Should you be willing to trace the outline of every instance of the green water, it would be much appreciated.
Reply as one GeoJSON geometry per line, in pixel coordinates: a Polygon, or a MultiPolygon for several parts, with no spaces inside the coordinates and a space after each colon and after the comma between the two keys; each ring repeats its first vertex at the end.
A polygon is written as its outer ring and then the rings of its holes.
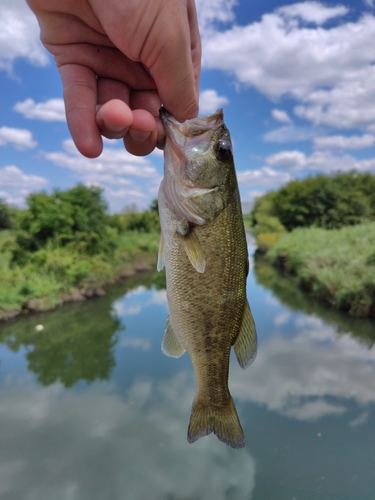
{"type": "Polygon", "coordinates": [[[0,326],[0,494],[1,500],[281,500],[375,500],[375,349],[375,322],[347,317],[309,300],[285,279],[258,259],[248,279],[248,294],[259,332],[259,353],[253,365],[245,371],[239,368],[235,359],[231,359],[230,386],[248,442],[243,450],[232,450],[211,435],[189,446],[186,433],[194,391],[194,380],[188,354],[177,360],[165,357],[159,349],[167,316],[167,305],[162,276],[155,273],[109,288],[105,297],[63,307],[53,312],[16,319],[0,326]]]}

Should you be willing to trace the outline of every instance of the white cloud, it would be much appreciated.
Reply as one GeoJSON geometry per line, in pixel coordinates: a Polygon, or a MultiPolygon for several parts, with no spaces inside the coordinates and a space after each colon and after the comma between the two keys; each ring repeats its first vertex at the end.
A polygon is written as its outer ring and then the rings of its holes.
{"type": "Polygon", "coordinates": [[[237,176],[240,187],[248,185],[261,186],[269,189],[273,189],[278,187],[292,180],[292,177],[287,173],[275,170],[267,166],[260,169],[254,170],[247,170],[242,172],[238,172],[237,176]]]}
{"type": "Polygon", "coordinates": [[[275,108],[271,112],[274,119],[282,123],[285,123],[290,124],[292,121],[289,116],[285,111],[275,108]]]}
{"type": "Polygon", "coordinates": [[[71,170],[79,181],[89,185],[94,184],[104,188],[104,194],[112,210],[121,210],[124,204],[139,203],[143,206],[148,204],[147,194],[150,198],[156,196],[158,187],[162,177],[149,159],[132,155],[123,148],[109,147],[105,144],[103,152],[99,158],[91,159],[81,156],[71,139],[63,141],[63,151],[44,153],[44,157],[56,165],[71,170]]]}
{"type": "Polygon", "coordinates": [[[335,135],[323,137],[314,137],[314,147],[322,149],[361,149],[371,147],[375,144],[375,136],[371,134],[365,134],[361,136],[351,136],[335,135]]]}
{"type": "Polygon", "coordinates": [[[290,151],[282,151],[266,158],[266,163],[272,167],[280,167],[292,171],[300,171],[305,169],[313,171],[328,173],[339,171],[348,171],[352,170],[365,171],[375,171],[375,158],[359,160],[348,154],[342,155],[335,155],[328,151],[317,151],[308,156],[303,152],[296,150],[290,151]]]}
{"type": "Polygon", "coordinates": [[[0,69],[11,71],[16,58],[25,58],[32,64],[42,66],[48,64],[49,58],[46,51],[42,45],[39,38],[39,26],[35,16],[28,7],[24,0],[13,0],[8,2],[4,1],[1,2],[0,17],[0,69]]]}
{"type": "Polygon", "coordinates": [[[45,121],[66,121],[65,112],[65,108],[63,99],[57,98],[51,99],[45,102],[40,103],[36,103],[33,99],[29,98],[22,102],[17,103],[12,110],[19,112],[25,117],[29,119],[35,119],[45,121]]]}
{"type": "Polygon", "coordinates": [[[307,163],[306,155],[302,152],[297,150],[291,151],[282,151],[278,153],[272,155],[266,158],[266,163],[271,166],[283,167],[292,170],[300,170],[306,167],[307,163]]]}
{"type": "Polygon", "coordinates": [[[272,99],[277,99],[289,95],[299,103],[295,109],[296,115],[317,124],[329,125],[340,128],[363,127],[375,127],[375,108],[368,104],[375,101],[375,54],[373,50],[373,41],[375,37],[375,17],[369,14],[363,15],[355,21],[342,21],[335,25],[323,26],[325,21],[344,15],[349,11],[343,6],[330,7],[318,2],[303,2],[282,7],[271,13],[264,14],[259,22],[243,26],[235,25],[223,32],[214,31],[205,36],[203,32],[203,67],[222,70],[233,74],[238,82],[247,86],[252,86],[272,99]]]}
{"type": "Polygon", "coordinates": [[[19,189],[24,188],[30,191],[35,190],[41,189],[46,186],[50,182],[46,179],[35,175],[28,175],[23,173],[18,167],[12,165],[10,166],[6,166],[0,169],[0,187],[15,187],[19,189]]]}
{"type": "Polygon", "coordinates": [[[206,34],[212,30],[214,25],[218,23],[223,23],[225,24],[234,21],[235,18],[233,8],[238,2],[237,0],[197,0],[196,4],[199,27],[202,34],[206,34]]]}
{"type": "Polygon", "coordinates": [[[31,149],[37,146],[37,142],[33,140],[32,132],[28,130],[24,129],[20,129],[3,126],[4,127],[0,127],[0,146],[10,145],[20,150],[24,150],[31,149]]]}
{"type": "Polygon", "coordinates": [[[224,105],[229,103],[229,100],[224,96],[218,95],[217,91],[213,89],[208,89],[200,92],[199,101],[199,111],[201,115],[204,115],[213,113],[224,105]]]}
{"type": "Polygon", "coordinates": [[[263,137],[264,141],[269,142],[285,143],[290,142],[301,142],[305,141],[310,140],[316,136],[319,132],[313,127],[307,127],[292,125],[286,125],[270,131],[266,133],[263,137]]]}
{"type": "Polygon", "coordinates": [[[307,1],[279,7],[276,11],[277,13],[286,18],[290,18],[295,23],[295,18],[299,18],[306,22],[321,25],[328,21],[328,20],[346,15],[350,10],[346,7],[341,5],[334,7],[328,7],[321,3],[316,1],[307,1]]]}

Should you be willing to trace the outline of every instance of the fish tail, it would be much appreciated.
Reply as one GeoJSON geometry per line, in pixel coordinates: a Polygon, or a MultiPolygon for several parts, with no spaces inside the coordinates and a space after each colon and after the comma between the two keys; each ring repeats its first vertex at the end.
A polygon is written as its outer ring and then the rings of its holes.
{"type": "Polygon", "coordinates": [[[210,406],[194,401],[188,429],[187,439],[189,443],[193,442],[204,436],[214,433],[218,439],[233,448],[243,448],[245,445],[245,438],[232,397],[230,395],[227,406],[210,406]]]}

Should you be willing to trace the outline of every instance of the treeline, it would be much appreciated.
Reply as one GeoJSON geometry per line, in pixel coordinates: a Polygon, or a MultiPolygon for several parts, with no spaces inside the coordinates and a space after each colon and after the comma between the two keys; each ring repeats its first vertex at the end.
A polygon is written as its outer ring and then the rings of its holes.
{"type": "Polygon", "coordinates": [[[291,182],[277,191],[270,192],[263,196],[256,199],[251,215],[254,235],[259,239],[260,246],[266,247],[276,241],[276,235],[300,227],[320,227],[326,229],[335,229],[375,220],[375,176],[368,173],[359,173],[354,171],[349,173],[340,173],[330,176],[321,175],[291,182]]]}
{"type": "Polygon", "coordinates": [[[312,295],[354,315],[375,315],[375,176],[368,173],[349,172],[326,176],[322,175],[292,182],[277,191],[271,192],[257,199],[251,213],[252,231],[257,240],[258,250],[266,255],[270,261],[292,275],[297,285],[312,293],[312,295]]]}
{"type": "Polygon", "coordinates": [[[156,202],[145,212],[109,215],[101,188],[78,185],[71,189],[63,191],[56,189],[51,195],[44,192],[31,194],[27,199],[27,210],[18,210],[7,207],[4,202],[0,202],[0,270],[3,276],[0,285],[0,310],[14,311],[18,312],[21,307],[32,310],[47,309],[62,301],[80,299],[92,295],[100,294],[102,285],[127,272],[138,256],[138,268],[142,267],[139,256],[144,260],[143,266],[147,268],[154,260],[157,252],[159,229],[159,221],[156,202]]]}

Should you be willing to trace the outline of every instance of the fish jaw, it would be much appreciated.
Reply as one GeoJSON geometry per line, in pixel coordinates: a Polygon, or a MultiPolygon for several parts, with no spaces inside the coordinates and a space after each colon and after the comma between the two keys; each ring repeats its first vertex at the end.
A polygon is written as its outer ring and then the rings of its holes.
{"type": "Polygon", "coordinates": [[[203,118],[197,118],[180,123],[164,108],[161,108],[160,115],[167,136],[164,151],[164,185],[165,195],[169,208],[182,220],[186,220],[195,225],[203,225],[213,218],[207,213],[199,213],[199,201],[205,199],[206,195],[212,193],[217,205],[219,202],[218,212],[222,209],[220,197],[215,197],[215,190],[218,186],[215,181],[202,183],[196,181],[195,177],[199,175],[199,171],[204,169],[196,159],[205,154],[209,154],[213,136],[223,125],[223,110],[219,110],[215,113],[203,118]]]}

